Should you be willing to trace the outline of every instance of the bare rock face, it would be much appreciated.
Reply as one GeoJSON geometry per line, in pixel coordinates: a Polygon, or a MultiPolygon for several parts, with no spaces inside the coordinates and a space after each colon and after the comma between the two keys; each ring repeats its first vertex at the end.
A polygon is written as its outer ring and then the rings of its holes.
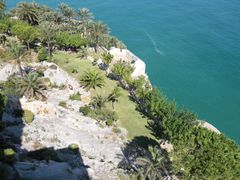
{"type": "MultiPolygon", "coordinates": [[[[31,153],[45,148],[54,150],[58,155],[60,161],[54,160],[47,161],[43,160],[26,160],[16,163],[14,167],[22,179],[58,179],[62,180],[69,179],[118,179],[118,165],[123,157],[122,148],[125,142],[127,133],[124,130],[122,134],[115,134],[110,127],[100,127],[96,120],[82,116],[78,109],[86,103],[82,101],[74,101],[69,99],[70,95],[78,92],[85,98],[91,95],[79,86],[78,81],[71,77],[56,65],[57,69],[48,68],[43,74],[47,77],[54,83],[61,85],[67,85],[65,89],[54,88],[47,91],[47,100],[43,102],[38,100],[30,101],[24,98],[18,99],[10,98],[10,106],[8,110],[4,115],[5,121],[16,121],[16,117],[11,115],[15,109],[26,109],[34,112],[34,121],[29,124],[24,124],[22,120],[6,128],[7,133],[10,134],[20,141],[16,146],[19,152],[26,152],[31,153]],[[69,152],[69,145],[76,144],[79,148],[77,151],[69,152]],[[58,106],[61,101],[66,102],[66,107],[58,106]],[[71,89],[68,85],[71,85],[71,89]]],[[[48,67],[53,64],[49,63],[43,63],[48,67]]],[[[37,67],[39,64],[35,64],[37,67]]]]}
{"type": "Polygon", "coordinates": [[[21,104],[21,108],[24,109],[30,110],[32,112],[36,115],[43,116],[53,117],[57,117],[58,116],[58,112],[55,106],[52,104],[48,102],[39,101],[35,100],[37,101],[29,101],[24,97],[20,99],[21,104]]]}
{"type": "Polygon", "coordinates": [[[10,75],[11,75],[17,72],[16,68],[11,64],[5,64],[7,65],[3,65],[2,68],[0,65],[0,81],[6,81],[10,75]]]}

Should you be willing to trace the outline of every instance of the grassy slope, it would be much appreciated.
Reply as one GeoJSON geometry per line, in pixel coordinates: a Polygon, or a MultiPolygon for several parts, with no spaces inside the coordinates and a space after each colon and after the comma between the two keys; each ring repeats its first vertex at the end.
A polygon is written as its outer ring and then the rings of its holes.
{"type": "MultiPolygon", "coordinates": [[[[127,129],[128,131],[129,138],[131,139],[136,136],[147,135],[145,136],[150,136],[150,132],[145,126],[147,123],[147,119],[142,117],[140,113],[135,110],[136,104],[129,99],[129,94],[126,90],[122,89],[122,95],[120,98],[118,103],[116,103],[115,108],[120,120],[118,121],[119,125],[127,129]]],[[[117,82],[110,79],[106,77],[105,72],[100,70],[97,66],[92,66],[92,63],[88,60],[82,60],[76,56],[78,55],[74,54],[75,53],[70,54],[63,52],[58,52],[54,54],[54,58],[55,62],[56,63],[70,74],[71,74],[76,78],[79,80],[81,76],[82,76],[84,72],[90,69],[94,69],[99,72],[101,73],[105,80],[105,85],[103,88],[92,91],[92,94],[99,94],[105,96],[107,96],[113,89],[113,88],[117,86],[117,82]],[[78,74],[73,74],[71,73],[74,67],[78,70],[78,74]],[[67,59],[70,63],[65,63],[67,59]]],[[[111,104],[107,104],[108,107],[111,108],[111,104]]],[[[95,56],[96,58],[96,53],[95,56]]]]}

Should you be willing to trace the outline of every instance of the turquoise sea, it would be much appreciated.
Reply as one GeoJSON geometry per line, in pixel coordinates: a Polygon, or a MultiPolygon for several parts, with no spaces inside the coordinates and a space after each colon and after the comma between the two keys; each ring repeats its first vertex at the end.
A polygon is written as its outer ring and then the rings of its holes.
{"type": "MultiPolygon", "coordinates": [[[[83,7],[87,7],[93,11],[97,19],[104,20],[111,28],[112,34],[123,40],[130,50],[147,63],[147,72],[152,83],[158,87],[171,99],[175,99],[178,104],[187,108],[197,113],[200,119],[207,120],[228,136],[240,143],[240,0],[180,0],[114,0],[64,0],[75,8],[83,7]]],[[[34,0],[37,2],[45,4],[55,8],[62,0],[34,0]]],[[[7,0],[9,8],[14,7],[18,0],[7,0]]]]}

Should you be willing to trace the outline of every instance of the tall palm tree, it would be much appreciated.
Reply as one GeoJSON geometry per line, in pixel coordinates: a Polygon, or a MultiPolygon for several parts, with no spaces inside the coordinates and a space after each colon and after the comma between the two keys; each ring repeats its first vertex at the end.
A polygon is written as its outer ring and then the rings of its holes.
{"type": "Polygon", "coordinates": [[[104,53],[102,56],[104,64],[106,65],[106,73],[109,68],[109,64],[110,65],[112,61],[114,56],[109,53],[104,53]]]}
{"type": "Polygon", "coordinates": [[[46,43],[48,47],[48,54],[50,58],[52,55],[52,47],[55,40],[56,31],[56,27],[54,23],[52,22],[45,21],[40,23],[39,28],[41,33],[40,40],[41,38],[42,42],[46,42],[46,43]]]}
{"type": "Polygon", "coordinates": [[[89,9],[85,8],[83,8],[79,10],[78,14],[80,18],[81,22],[82,20],[83,30],[83,37],[85,37],[87,33],[87,29],[89,25],[89,21],[90,22],[92,21],[94,17],[92,13],[89,9]]]}
{"type": "Polygon", "coordinates": [[[115,109],[114,105],[117,101],[118,102],[119,97],[122,95],[121,92],[120,88],[119,87],[115,87],[111,93],[109,95],[107,99],[108,101],[112,103],[112,105],[113,111],[115,109]]]}
{"type": "Polygon", "coordinates": [[[64,3],[61,3],[58,7],[60,11],[60,12],[63,16],[67,18],[69,24],[71,24],[71,19],[75,16],[75,12],[73,8],[71,8],[68,4],[64,3]]]}
{"type": "Polygon", "coordinates": [[[34,3],[35,2],[30,3],[26,2],[21,2],[19,3],[18,3],[16,8],[14,9],[15,13],[19,18],[20,19],[30,24],[38,24],[38,13],[37,13],[39,8],[38,4],[34,3]]]}
{"type": "Polygon", "coordinates": [[[94,71],[87,71],[82,77],[80,81],[80,82],[82,85],[82,87],[86,88],[88,90],[92,89],[96,89],[96,87],[99,87],[100,88],[104,86],[104,80],[102,76],[98,72],[94,71]]]}
{"type": "Polygon", "coordinates": [[[0,11],[4,9],[5,9],[6,5],[5,6],[5,1],[4,0],[0,0],[0,11]]]}
{"type": "Polygon", "coordinates": [[[100,42],[101,38],[109,33],[109,30],[107,26],[105,26],[107,25],[99,21],[98,22],[94,22],[91,27],[91,37],[92,35],[95,51],[97,54],[98,50],[98,49],[100,45],[100,42]]]}
{"type": "Polygon", "coordinates": [[[16,63],[19,69],[20,74],[23,79],[23,70],[21,65],[22,57],[24,53],[24,50],[20,43],[16,41],[10,41],[8,45],[9,47],[9,49],[14,59],[16,59],[16,63]]]}
{"type": "Polygon", "coordinates": [[[44,90],[48,89],[47,88],[47,87],[43,81],[44,80],[40,79],[36,73],[28,73],[30,74],[26,74],[23,79],[21,79],[16,82],[17,87],[17,91],[22,95],[26,96],[28,99],[35,98],[40,99],[44,99],[47,97],[44,94],[44,90]]]}

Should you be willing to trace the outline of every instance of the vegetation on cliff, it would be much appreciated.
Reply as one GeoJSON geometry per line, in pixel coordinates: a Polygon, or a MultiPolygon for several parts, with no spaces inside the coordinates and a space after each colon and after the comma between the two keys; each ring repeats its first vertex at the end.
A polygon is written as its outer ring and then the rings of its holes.
{"type": "MultiPolygon", "coordinates": [[[[156,88],[152,88],[148,80],[144,77],[132,78],[133,67],[129,63],[120,60],[111,65],[113,57],[105,51],[113,46],[123,48],[123,43],[109,34],[109,29],[104,23],[94,20],[92,13],[86,8],[76,10],[62,2],[56,10],[34,3],[20,2],[17,7],[0,17],[0,37],[1,41],[0,59],[4,61],[14,60],[20,72],[9,79],[8,83],[2,88],[5,95],[16,90],[16,94],[32,99],[45,99],[44,91],[48,88],[44,85],[41,73],[29,72],[22,64],[23,60],[34,61],[33,52],[38,54],[38,60],[54,62],[74,76],[86,90],[91,92],[92,96],[89,105],[80,108],[80,112],[105,123],[110,126],[116,124],[123,126],[128,130],[131,138],[124,151],[124,153],[137,147],[134,161],[128,161],[120,165],[132,176],[147,179],[159,179],[166,176],[176,176],[182,179],[240,179],[240,150],[237,144],[222,134],[218,134],[201,127],[195,114],[180,107],[176,108],[176,103],[171,101],[156,88]],[[102,57],[104,66],[96,67],[87,59],[87,55],[97,59],[102,57]],[[165,143],[173,145],[173,149],[167,151],[161,146],[165,143]]],[[[0,118],[3,112],[6,101],[4,95],[0,94],[0,118]]],[[[4,14],[5,5],[4,1],[0,1],[0,12],[4,14]]],[[[30,117],[27,122],[33,121],[34,115],[29,113],[30,117]]],[[[81,100],[81,95],[69,98],[81,100]]],[[[60,105],[66,107],[66,103],[62,102],[60,105]]],[[[126,155],[126,159],[131,158],[126,155]]]]}

